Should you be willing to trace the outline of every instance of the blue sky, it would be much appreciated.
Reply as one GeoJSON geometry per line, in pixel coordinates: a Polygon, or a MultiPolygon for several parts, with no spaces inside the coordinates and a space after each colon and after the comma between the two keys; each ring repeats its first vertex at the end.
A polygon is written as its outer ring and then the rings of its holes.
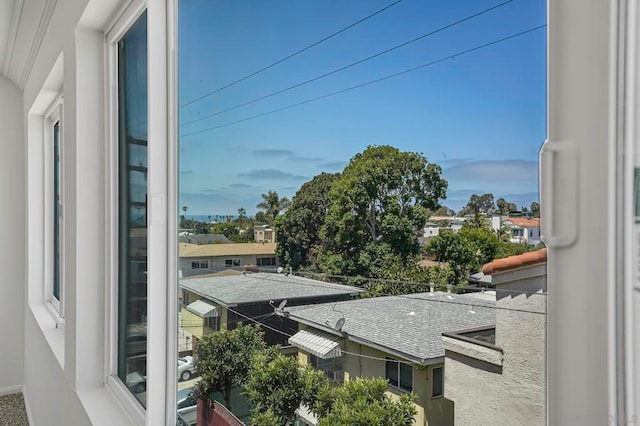
{"type": "MultiPolygon", "coordinates": [[[[439,1],[403,0],[375,17],[283,63],[180,109],[180,205],[188,205],[190,215],[235,214],[241,206],[253,215],[261,193],[274,189],[282,196],[292,197],[302,184],[321,172],[340,172],[352,156],[370,145],[390,144],[403,150],[423,153],[430,161],[440,164],[449,183],[448,198],[442,203],[458,211],[472,194],[490,192],[523,206],[538,199],[538,153],[546,134],[546,29],[539,30],[382,82],[247,121],[207,131],[203,131],[343,89],[427,63],[546,23],[546,0],[516,0],[483,15],[352,68],[264,100],[189,124],[185,123],[264,96],[339,68],[498,4],[503,1],[464,0],[439,1]]],[[[244,1],[180,0],[179,45],[180,106],[281,59],[390,4],[392,0],[316,1],[244,1]]]]}

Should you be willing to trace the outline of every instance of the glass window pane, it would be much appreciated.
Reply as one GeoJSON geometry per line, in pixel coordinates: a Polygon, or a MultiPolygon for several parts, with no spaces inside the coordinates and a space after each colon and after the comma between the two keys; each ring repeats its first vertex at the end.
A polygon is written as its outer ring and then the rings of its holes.
{"type": "Polygon", "coordinates": [[[412,366],[407,364],[401,363],[399,368],[400,370],[400,388],[408,391],[412,391],[412,366]]]}
{"type": "Polygon", "coordinates": [[[132,26],[118,44],[118,82],[119,96],[118,105],[119,127],[119,226],[118,343],[118,375],[142,405],[146,405],[147,301],[147,247],[146,206],[147,184],[146,180],[147,100],[147,33],[145,12],[132,26]]]}
{"type": "Polygon", "coordinates": [[[387,360],[385,367],[385,376],[388,381],[390,385],[397,387],[399,383],[398,370],[398,363],[391,360],[387,360]]]}
{"type": "Polygon", "coordinates": [[[433,378],[433,382],[432,397],[442,396],[444,392],[443,367],[439,367],[437,368],[433,368],[432,372],[433,378]]]}
{"type": "Polygon", "coordinates": [[[61,285],[61,227],[60,225],[62,212],[61,209],[61,194],[60,139],[60,123],[58,120],[53,127],[53,137],[54,189],[53,193],[54,203],[54,214],[53,221],[54,225],[53,234],[54,251],[53,268],[53,297],[60,301],[61,293],[60,287],[61,285]]]}

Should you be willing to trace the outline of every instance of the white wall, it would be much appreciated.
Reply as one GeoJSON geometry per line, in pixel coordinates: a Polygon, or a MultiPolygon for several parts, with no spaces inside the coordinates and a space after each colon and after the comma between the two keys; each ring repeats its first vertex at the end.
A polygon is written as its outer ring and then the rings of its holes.
{"type": "MultiPolygon", "coordinates": [[[[28,305],[24,299],[12,305],[21,311],[19,336],[24,338],[24,369],[18,369],[21,377],[24,370],[24,394],[33,425],[133,425],[131,416],[106,385],[107,368],[105,352],[107,337],[105,322],[106,311],[105,266],[105,193],[104,91],[105,87],[104,52],[106,23],[118,8],[119,0],[57,2],[23,91],[17,102],[17,122],[28,116],[27,133],[19,142],[20,149],[27,152],[26,180],[18,194],[28,193],[28,216],[26,238],[23,224],[17,242],[25,253],[24,241],[29,242],[26,248],[28,265],[24,274],[20,274],[21,296],[26,281],[28,289],[28,305]],[[44,267],[42,243],[43,227],[42,194],[44,190],[42,168],[42,107],[39,103],[43,92],[49,91],[53,66],[63,57],[62,93],[64,97],[62,154],[64,207],[64,327],[56,327],[56,321],[43,303],[44,267]]],[[[20,168],[19,176],[25,176],[23,157],[7,156],[4,145],[1,170],[10,170],[11,162],[20,168]]],[[[0,126],[6,114],[1,109],[6,105],[3,89],[0,85],[0,126]]],[[[2,209],[2,214],[24,217],[25,211],[2,209]]],[[[20,25],[38,25],[38,20],[28,15],[20,25]]],[[[0,370],[5,367],[4,345],[0,345],[0,370]]],[[[20,185],[21,180],[11,179],[11,186],[20,185]]],[[[14,259],[13,266],[25,263],[14,259]]],[[[0,215],[1,227],[7,221],[0,215]]],[[[1,304],[11,300],[3,297],[1,304]]],[[[0,371],[0,381],[6,376],[0,371]]],[[[0,244],[6,241],[3,234],[0,244]]]]}
{"type": "Polygon", "coordinates": [[[24,381],[23,374],[24,336],[25,264],[25,185],[23,120],[22,115],[22,97],[17,87],[0,75],[0,144],[2,152],[0,156],[0,197],[2,204],[0,211],[0,271],[2,271],[2,297],[0,297],[0,321],[2,325],[0,353],[0,390],[22,385],[24,381]]]}

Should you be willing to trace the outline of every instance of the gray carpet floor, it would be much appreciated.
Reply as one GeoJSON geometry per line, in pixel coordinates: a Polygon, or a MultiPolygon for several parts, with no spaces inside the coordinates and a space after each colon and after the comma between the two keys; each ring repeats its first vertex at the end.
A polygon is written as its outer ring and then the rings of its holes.
{"type": "Polygon", "coordinates": [[[27,418],[22,394],[12,394],[0,396],[0,426],[29,426],[27,418]]]}

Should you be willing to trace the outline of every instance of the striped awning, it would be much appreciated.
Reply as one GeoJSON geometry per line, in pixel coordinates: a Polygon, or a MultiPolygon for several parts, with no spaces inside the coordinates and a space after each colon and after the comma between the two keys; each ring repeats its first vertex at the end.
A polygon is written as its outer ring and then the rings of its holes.
{"type": "Polygon", "coordinates": [[[301,330],[287,340],[290,344],[322,359],[327,359],[341,356],[340,342],[342,338],[320,331],[301,330]]]}
{"type": "Polygon", "coordinates": [[[216,308],[216,307],[201,300],[197,300],[186,307],[187,310],[199,316],[204,318],[219,317],[219,313],[216,308]]]}

